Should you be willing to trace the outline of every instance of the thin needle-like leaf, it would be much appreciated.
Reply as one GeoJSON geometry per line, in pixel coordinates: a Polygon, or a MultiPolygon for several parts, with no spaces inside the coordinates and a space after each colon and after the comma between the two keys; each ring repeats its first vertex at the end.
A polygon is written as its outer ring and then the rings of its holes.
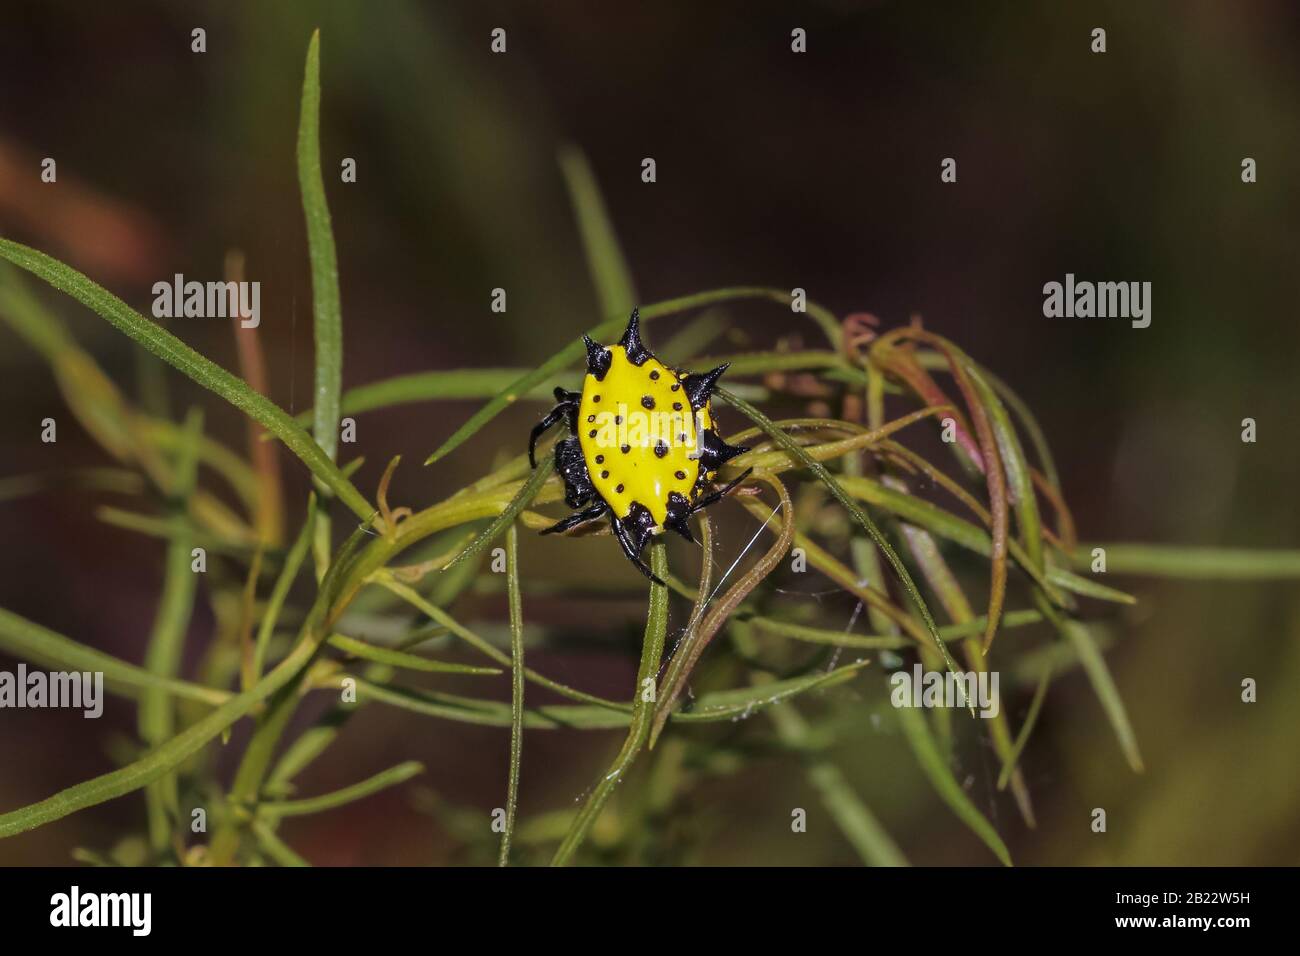
{"type": "Polygon", "coordinates": [[[527,481],[523,483],[514,497],[505,507],[491,524],[467,547],[443,566],[442,570],[447,571],[458,564],[475,556],[483,550],[514,522],[516,518],[536,497],[550,476],[554,468],[554,460],[549,456],[544,456],[527,481]]]}
{"type": "Polygon", "coordinates": [[[470,675],[496,675],[501,673],[500,669],[439,661],[400,651],[367,643],[341,634],[332,634],[326,642],[331,646],[353,657],[402,669],[422,672],[470,675]]]}
{"type": "MultiPolygon", "coordinates": [[[[315,350],[313,420],[313,436],[330,461],[336,460],[340,418],[339,410],[343,355],[341,310],[336,251],[320,162],[320,37],[318,29],[311,37],[304,72],[297,146],[297,168],[308,241],[313,293],[313,323],[315,350]]],[[[318,580],[324,575],[331,551],[331,524],[327,506],[329,488],[318,484],[322,498],[315,523],[313,549],[318,580]]]]}
{"type": "Polygon", "coordinates": [[[297,868],[311,866],[308,862],[285,843],[267,823],[259,820],[252,823],[251,828],[258,845],[274,862],[281,866],[297,868]]]}
{"type": "Polygon", "coordinates": [[[12,836],[61,818],[77,811],[134,791],[157,779],[198,751],[272,694],[289,682],[314,651],[312,642],[302,642],[294,652],[252,688],[227,700],[210,713],[143,757],[124,767],[68,788],[34,804],[0,815],[0,838],[12,836]]]}
{"type": "Polygon", "coordinates": [[[1244,549],[1125,543],[1093,543],[1079,546],[1072,556],[1073,564],[1081,570],[1089,570],[1096,561],[1098,548],[1104,554],[1106,573],[1190,580],[1265,580],[1300,578],[1300,550],[1244,549]]]}
{"type": "Polygon", "coordinates": [[[8,611],[0,608],[0,648],[19,659],[44,666],[79,671],[103,673],[107,689],[128,696],[140,697],[145,689],[158,689],[172,696],[212,705],[220,704],[231,698],[229,692],[167,677],[162,677],[120,659],[79,643],[8,611]]]}
{"type": "MultiPolygon", "coordinates": [[[[250,689],[229,698],[210,713],[131,764],[68,788],[34,804],[0,815],[0,838],[15,835],[56,820],[75,812],[142,788],[193,755],[268,698],[296,679],[316,654],[328,633],[327,628],[334,602],[352,591],[352,581],[345,574],[349,564],[347,560],[368,528],[363,524],[340,549],[341,560],[333,566],[322,585],[321,597],[301,629],[299,639],[293,650],[272,670],[250,689]]],[[[270,752],[261,755],[269,762],[270,752]]]]}
{"type": "MultiPolygon", "coordinates": [[[[923,575],[933,591],[937,594],[949,618],[956,623],[969,625],[974,619],[972,608],[956,577],[944,559],[932,536],[924,530],[913,525],[904,523],[901,528],[907,548],[921,568],[923,575]]],[[[1009,754],[1013,745],[1009,721],[1005,709],[999,708],[988,722],[990,737],[996,754],[1005,760],[1009,754]]],[[[1031,796],[1020,774],[1014,774],[1013,779],[1013,793],[1019,810],[1027,826],[1033,828],[1035,824],[1031,796]]],[[[970,639],[962,643],[968,666],[978,674],[985,674],[989,668],[980,640],[970,639]]],[[[885,476],[884,481],[905,492],[909,487],[899,478],[885,476]]]]}
{"type": "Polygon", "coordinates": [[[1087,628],[1077,621],[1066,617],[1040,594],[1038,603],[1044,613],[1058,630],[1073,646],[1108,719],[1129,764],[1136,773],[1144,769],[1136,737],[1121,696],[1097,643],[1087,628]]]}
{"type": "Polygon", "coordinates": [[[632,278],[601,194],[587,159],[581,150],[572,146],[564,146],[559,152],[559,163],[568,189],[588,263],[588,268],[595,286],[602,315],[615,315],[629,312],[637,302],[632,278]]]}
{"type": "MultiPolygon", "coordinates": [[[[507,667],[511,666],[511,658],[492,645],[477,633],[465,627],[440,608],[426,600],[412,588],[395,580],[391,571],[385,569],[372,576],[373,582],[384,587],[427,615],[451,633],[493,660],[507,667]]],[[[527,679],[571,699],[613,710],[630,713],[631,706],[626,703],[607,700],[594,695],[584,693],[547,677],[526,666],[523,671],[527,679]]]]}
{"type": "Polygon", "coordinates": [[[368,519],[374,510],[314,440],[289,415],[238,378],[193,350],[179,339],[76,270],[40,252],[9,240],[0,239],[0,256],[75,298],[132,339],[204,387],[209,389],[266,427],[306,464],[313,474],[362,520],[368,519]]]}
{"type": "MultiPolygon", "coordinates": [[[[761,616],[754,616],[746,620],[760,631],[812,643],[860,649],[896,649],[912,646],[914,642],[897,635],[859,635],[836,630],[808,626],[761,616]]],[[[982,634],[986,623],[985,617],[976,617],[967,622],[943,626],[939,630],[945,641],[982,634]]],[[[1013,628],[1025,626],[1044,620],[1041,613],[1033,610],[1007,612],[1003,617],[1003,628],[1013,628]]]]}
{"type": "Polygon", "coordinates": [[[416,761],[407,761],[359,782],[329,793],[313,797],[287,801],[264,802],[257,809],[258,816],[272,819],[313,814],[340,807],[402,783],[423,772],[424,765],[416,761]]]}
{"type": "MultiPolygon", "coordinates": [[[[191,545],[187,535],[186,506],[196,482],[198,447],[203,420],[201,411],[193,408],[186,418],[183,441],[178,452],[175,471],[175,484],[170,491],[171,520],[176,523],[178,534],[168,542],[163,588],[145,660],[145,667],[153,674],[166,678],[174,678],[179,668],[193,606],[197,577],[191,567],[191,545]]],[[[175,774],[169,773],[149,785],[145,792],[150,843],[155,852],[163,852],[170,842],[174,822],[178,814],[178,787],[175,774]]],[[[173,735],[175,724],[175,709],[170,696],[159,689],[147,689],[141,701],[138,722],[141,738],[150,746],[158,746],[173,735]]]]}
{"type": "MultiPolygon", "coordinates": [[[[1044,564],[1042,542],[1042,529],[1030,469],[1019,440],[1005,407],[993,388],[984,378],[980,369],[962,353],[958,352],[958,360],[965,362],[965,371],[986,409],[998,448],[998,457],[1005,471],[1010,501],[1015,505],[1020,542],[1028,561],[1034,568],[1042,570],[1044,564]]],[[[991,630],[985,633],[984,649],[986,653],[995,633],[991,630]]],[[[1052,595],[1055,600],[1059,601],[1059,596],[1052,595]]]]}
{"type": "Polygon", "coordinates": [[[1006,755],[996,784],[999,790],[1005,789],[1014,774],[1021,754],[1035,726],[1052,679],[1052,668],[1044,667],[1029,708],[1021,727],[1012,747],[1006,755]]]}
{"type": "MultiPolygon", "coordinates": [[[[707,692],[695,699],[690,709],[676,709],[668,720],[673,724],[715,723],[747,718],[775,704],[804,695],[829,689],[849,680],[870,662],[859,661],[835,669],[767,683],[759,686],[707,692]]],[[[485,726],[507,729],[513,726],[512,704],[496,700],[401,687],[351,675],[334,676],[318,686],[340,686],[345,676],[355,680],[361,698],[428,716],[485,726]]],[[[527,729],[609,730],[629,727],[632,719],[632,705],[625,705],[623,710],[588,704],[548,704],[525,707],[523,725],[527,729]]]]}
{"type": "MultiPolygon", "coordinates": [[[[988,532],[920,498],[892,490],[871,479],[845,475],[839,481],[849,494],[882,508],[959,546],[987,557],[992,554],[992,544],[988,532]]],[[[1036,570],[1016,541],[1008,541],[1008,553],[1030,577],[1050,594],[1055,593],[1054,588],[1115,603],[1135,604],[1136,597],[1052,565],[1042,572],[1036,570]]]]}
{"type": "Polygon", "coordinates": [[[767,576],[790,548],[794,530],[793,504],[783,483],[775,477],[763,476],[763,480],[778,494],[778,504],[764,524],[763,528],[780,512],[780,523],[775,542],[708,612],[698,626],[690,629],[677,648],[662,683],[648,742],[653,747],[702,653],[736,608],[767,576]]]}
{"type": "MultiPolygon", "coordinates": [[[[876,817],[854,790],[842,771],[828,757],[817,755],[807,759],[807,776],[841,831],[866,864],[874,866],[908,866],[907,859],[876,817]]],[[[794,749],[806,748],[812,734],[807,723],[793,705],[781,704],[767,711],[783,742],[794,749]]]]}
{"type": "Polygon", "coordinates": [[[255,643],[252,667],[252,675],[254,684],[264,672],[266,656],[274,630],[284,603],[306,556],[313,539],[313,528],[317,512],[314,492],[309,494],[304,525],[288,554],[283,568],[275,583],[264,611],[255,643]]]}
{"type": "Polygon", "coordinates": [[[989,822],[970,800],[953,775],[944,759],[921,710],[913,707],[898,707],[896,711],[905,736],[925,774],[941,798],[961,821],[987,845],[1004,865],[1011,866],[1012,862],[1005,844],[989,822]]]}
{"type": "Polygon", "coordinates": [[[335,459],[338,439],[342,362],[342,323],[336,251],[320,160],[320,32],[313,32],[309,45],[303,82],[297,146],[297,167],[311,263],[315,345],[314,436],[327,458],[335,459]]]}
{"type": "Polygon", "coordinates": [[[714,393],[745,414],[766,432],[776,443],[816,476],[868,534],[886,558],[920,613],[928,631],[950,670],[956,669],[938,631],[938,627],[924,599],[907,569],[892,546],[869,516],[844,490],[839,483],[820,462],[815,461],[792,439],[754,406],[725,389],[719,387],[714,393]]]}
{"type": "MultiPolygon", "coordinates": [[[[618,785],[644,746],[650,734],[655,708],[654,686],[666,637],[668,610],[668,588],[652,581],[640,663],[633,695],[633,709],[628,734],[622,747],[608,770],[598,780],[556,851],[552,861],[553,866],[567,865],[583,842],[611,794],[618,785]]],[[[661,580],[667,572],[666,546],[660,539],[650,545],[650,565],[652,573],[661,580]]]]}
{"type": "Polygon", "coordinates": [[[503,830],[498,860],[499,866],[506,866],[509,861],[510,845],[516,821],[522,750],[524,711],[524,659],[522,605],[519,586],[517,528],[513,523],[506,535],[507,587],[511,637],[512,680],[510,761],[508,779],[505,826],[503,830]]]}
{"type": "MultiPolygon", "coordinates": [[[[1006,591],[1009,509],[1009,502],[1004,459],[986,403],[987,396],[978,389],[960,351],[943,339],[912,328],[902,332],[934,343],[949,359],[952,375],[965,400],[979,443],[989,498],[992,543],[990,593],[984,647],[990,646],[996,632],[1006,591]]],[[[1036,569],[1040,564],[1031,558],[1031,563],[1036,569]]]]}
{"type": "MultiPolygon", "coordinates": [[[[482,368],[427,371],[392,377],[345,390],[340,399],[340,414],[352,415],[380,409],[426,401],[491,398],[527,373],[524,368],[482,368]]],[[[539,386],[522,398],[553,402],[552,392],[544,386],[539,386]]],[[[299,424],[310,424],[314,419],[314,409],[308,409],[295,416],[299,424]]]]}

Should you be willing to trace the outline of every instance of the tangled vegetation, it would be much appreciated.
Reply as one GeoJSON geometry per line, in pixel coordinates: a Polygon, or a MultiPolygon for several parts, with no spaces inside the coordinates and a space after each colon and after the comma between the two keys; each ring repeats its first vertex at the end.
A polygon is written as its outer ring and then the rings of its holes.
{"type": "MultiPolygon", "coordinates": [[[[593,328],[554,330],[561,349],[532,370],[433,370],[342,390],[342,313],[319,145],[319,40],[312,38],[303,90],[297,159],[313,277],[316,367],[314,408],[294,417],[269,400],[253,331],[242,345],[243,379],[220,367],[86,276],[37,250],[1,241],[0,317],[47,360],[73,413],[117,465],[71,476],[84,489],[137,494],[153,508],[100,510],[105,522],[166,541],[168,563],[144,664],[114,658],[7,611],[0,611],[0,649],[37,664],[103,672],[111,689],[136,701],[142,754],[120,768],[0,817],[0,837],[15,835],[116,797],[143,792],[147,810],[146,863],[303,863],[276,831],[287,817],[323,812],[408,780],[423,769],[410,761],[332,794],[299,797],[294,778],[328,750],[359,706],[388,706],[444,721],[499,727],[512,741],[500,825],[461,822],[465,841],[505,862],[677,860],[671,848],[639,845],[636,823],[663,812],[689,783],[688,749],[709,746],[694,727],[752,717],[769,723],[765,749],[805,773],[846,839],[868,864],[905,863],[900,850],[828,754],[837,730],[818,714],[831,689],[857,681],[861,694],[887,699],[886,673],[919,661],[930,671],[1007,671],[1031,702],[1016,720],[1009,706],[979,724],[998,760],[998,781],[1032,827],[1033,800],[1018,767],[1055,674],[1081,667],[1130,767],[1142,769],[1138,743],[1084,607],[1135,600],[1089,573],[1094,545],[1080,546],[1045,437],[1024,402],[964,349],[918,323],[883,331],[869,315],[840,318],[810,300],[792,314],[825,342],[729,355],[696,354],[719,336],[727,307],[753,299],[791,307],[790,291],[756,287],[718,289],[657,303],[639,303],[593,178],[579,152],[561,158],[604,316],[593,328]],[[723,411],[753,423],[725,440],[751,449],[724,465],[719,482],[753,469],[727,507],[752,514],[750,546],[720,556],[711,519],[697,515],[698,550],[682,544],[680,563],[660,537],[646,549],[650,569],[668,585],[650,584],[636,683],[617,701],[563,683],[525,664],[525,585],[516,561],[518,534],[554,523],[539,511],[564,495],[547,453],[534,471],[522,450],[444,500],[419,509],[389,505],[393,459],[371,499],[350,480],[359,462],[338,462],[340,417],[452,396],[488,399],[425,463],[433,467],[514,404],[545,402],[555,381],[582,366],[582,331],[602,342],[618,334],[634,304],[652,334],[663,317],[690,317],[657,351],[674,363],[702,369],[729,361],[728,380],[742,383],[715,392],[723,411]],[[255,425],[246,456],[205,436],[200,409],[171,422],[134,405],[83,351],[19,269],[70,296],[169,365],[240,409],[255,425]],[[622,746],[576,808],[524,819],[517,814],[521,769],[532,734],[559,728],[624,733],[622,746]],[[178,673],[196,596],[195,547],[231,572],[211,585],[234,611],[194,680],[178,673]],[[509,648],[463,623],[457,607],[496,548],[503,548],[509,648]],[[847,629],[808,603],[784,600],[772,577],[789,561],[801,562],[858,602],[847,629]],[[316,492],[298,509],[282,498],[272,441],[281,443],[312,473],[316,492]],[[255,725],[232,782],[222,786],[210,747],[246,717],[255,725]],[[311,691],[333,692],[340,702],[303,734],[286,741],[291,720],[311,691]],[[362,611],[400,620],[405,632],[391,640],[358,638],[356,620],[362,611]],[[486,688],[480,695],[411,687],[402,674],[445,676],[486,688]],[[597,847],[590,840],[597,820],[618,803],[621,823],[597,847]],[[429,654],[458,640],[482,659],[471,665],[429,654]],[[191,810],[202,805],[213,814],[211,838],[192,835],[191,810]],[[909,440],[930,430],[945,460],[932,461],[909,440]],[[204,484],[226,482],[242,506],[234,510],[204,484]],[[649,764],[638,786],[615,793],[635,768],[649,764]],[[761,409],[793,405],[802,416],[776,419],[761,409]],[[306,577],[315,585],[309,603],[298,602],[306,577]],[[352,528],[336,548],[331,525],[352,528]]],[[[965,709],[887,708],[939,796],[1000,862],[1011,863],[1004,841],[953,774],[951,755],[965,709]]],[[[1294,557],[1107,547],[1111,569],[1195,574],[1208,567],[1268,576],[1294,557]]],[[[17,497],[40,483],[10,478],[5,495],[17,497]]]]}

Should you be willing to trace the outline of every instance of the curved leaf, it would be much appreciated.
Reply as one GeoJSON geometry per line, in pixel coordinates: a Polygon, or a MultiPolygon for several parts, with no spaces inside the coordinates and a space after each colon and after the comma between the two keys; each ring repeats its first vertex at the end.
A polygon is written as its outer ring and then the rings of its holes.
{"type": "Polygon", "coordinates": [[[75,298],[132,339],[198,383],[226,400],[274,434],[307,465],[311,472],[360,518],[367,520],[374,510],[307,432],[279,407],[248,386],[245,382],[198,353],[176,337],[76,270],[38,251],[9,240],[0,239],[0,256],[75,298]]]}
{"type": "Polygon", "coordinates": [[[308,50],[302,92],[297,148],[297,168],[308,241],[312,280],[315,348],[314,437],[326,456],[332,460],[336,457],[340,419],[339,402],[342,372],[342,320],[335,244],[321,169],[319,128],[320,124],[320,35],[317,29],[312,35],[308,50]]]}
{"type": "Polygon", "coordinates": [[[959,819],[987,845],[1004,865],[1011,866],[1012,862],[1005,844],[984,815],[975,807],[952,774],[933,737],[922,711],[912,707],[900,707],[896,710],[906,738],[924,772],[939,795],[959,819]]]}

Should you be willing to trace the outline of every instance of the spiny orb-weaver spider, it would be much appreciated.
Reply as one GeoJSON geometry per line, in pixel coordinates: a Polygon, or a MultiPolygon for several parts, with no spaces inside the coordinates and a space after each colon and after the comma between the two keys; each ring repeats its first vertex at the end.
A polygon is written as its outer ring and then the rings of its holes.
{"type": "Polygon", "coordinates": [[[721,499],[750,474],[751,468],[721,488],[708,490],[722,464],[750,449],[729,445],[714,431],[710,395],[727,364],[697,375],[666,367],[648,349],[641,338],[638,309],[633,310],[626,330],[616,346],[603,346],[584,335],[588,367],[581,394],[558,387],[553,391],[558,403],[532,430],[529,445],[530,464],[534,467],[537,440],[553,425],[566,420],[570,434],[555,443],[555,464],[564,484],[566,503],[577,511],[540,533],[560,533],[610,513],[613,532],[629,560],[652,581],[662,584],[640,557],[651,536],[670,528],[694,543],[688,522],[691,515],[721,499]]]}

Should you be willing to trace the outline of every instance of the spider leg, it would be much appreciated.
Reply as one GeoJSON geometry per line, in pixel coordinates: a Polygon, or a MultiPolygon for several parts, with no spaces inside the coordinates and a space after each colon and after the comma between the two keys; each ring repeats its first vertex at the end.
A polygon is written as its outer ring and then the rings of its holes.
{"type": "Polygon", "coordinates": [[[668,497],[664,527],[678,533],[690,543],[695,544],[695,539],[689,527],[689,518],[692,513],[692,509],[686,497],[679,492],[673,491],[668,497]]]}
{"type": "Polygon", "coordinates": [[[530,467],[536,468],[535,451],[537,442],[545,432],[563,419],[567,411],[567,406],[556,406],[532,429],[529,442],[529,455],[530,467]]]}
{"type": "Polygon", "coordinates": [[[607,505],[603,502],[579,512],[572,514],[540,532],[542,534],[562,533],[572,528],[602,516],[607,509],[607,505]]]}
{"type": "Polygon", "coordinates": [[[699,499],[691,508],[692,513],[713,504],[725,496],[751,474],[754,469],[748,468],[743,473],[721,488],[699,499]]]}
{"type": "Polygon", "coordinates": [[[633,509],[625,519],[620,519],[611,512],[613,531],[629,560],[652,582],[661,586],[666,586],[664,582],[655,575],[641,558],[641,553],[651,534],[654,522],[647,523],[644,518],[649,518],[649,512],[642,506],[634,504],[633,509]],[[644,517],[639,512],[644,512],[644,517]]]}
{"type": "Polygon", "coordinates": [[[557,386],[553,392],[556,399],[559,404],[567,406],[567,418],[570,431],[576,434],[577,430],[577,418],[582,396],[580,392],[572,392],[557,386]]]}
{"type": "Polygon", "coordinates": [[[530,467],[536,468],[535,449],[537,442],[546,431],[567,417],[571,428],[575,426],[575,418],[580,397],[578,393],[568,392],[561,388],[557,387],[554,393],[558,403],[532,430],[529,443],[529,453],[530,467]]]}

